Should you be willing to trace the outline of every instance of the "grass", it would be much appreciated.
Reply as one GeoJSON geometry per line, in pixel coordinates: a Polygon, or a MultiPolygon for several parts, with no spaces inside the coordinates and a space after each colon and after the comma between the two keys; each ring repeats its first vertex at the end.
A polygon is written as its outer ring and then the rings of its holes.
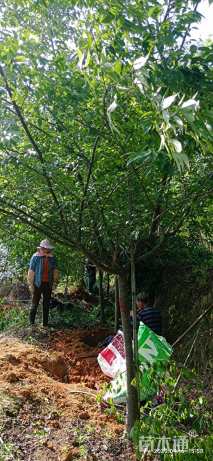
{"type": "Polygon", "coordinates": [[[14,451],[14,445],[10,443],[0,442],[0,461],[8,461],[14,459],[13,457],[14,451]]]}
{"type": "Polygon", "coordinates": [[[18,307],[11,307],[13,308],[8,307],[7,309],[1,309],[1,306],[0,309],[0,333],[2,330],[2,332],[10,328],[15,327],[26,327],[28,324],[28,309],[25,307],[16,306],[18,307]]]}

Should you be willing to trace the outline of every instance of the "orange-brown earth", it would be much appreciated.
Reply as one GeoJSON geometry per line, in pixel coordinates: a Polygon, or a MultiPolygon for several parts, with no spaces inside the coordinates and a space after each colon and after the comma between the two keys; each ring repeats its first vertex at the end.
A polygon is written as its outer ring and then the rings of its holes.
{"type": "Polygon", "coordinates": [[[39,332],[32,334],[23,340],[2,335],[0,339],[0,416],[2,416],[2,442],[11,444],[11,460],[43,461],[50,460],[64,461],[77,460],[101,460],[105,461],[120,460],[130,461],[135,459],[132,450],[124,436],[125,426],[117,421],[115,417],[105,413],[97,401],[97,393],[101,386],[108,381],[101,371],[97,362],[97,355],[100,349],[97,344],[101,342],[108,332],[98,329],[93,331],[83,330],[71,330],[48,333],[41,332],[47,339],[39,343],[39,332]],[[29,339],[33,340],[33,336],[37,337],[37,345],[29,344],[29,339]]]}
{"type": "Polygon", "coordinates": [[[63,356],[65,359],[68,366],[68,381],[74,383],[79,383],[92,389],[100,390],[100,385],[108,380],[106,376],[104,376],[98,364],[97,359],[98,354],[101,349],[100,344],[109,333],[109,330],[102,329],[90,331],[85,329],[86,330],[78,330],[63,332],[58,332],[52,336],[49,347],[49,350],[53,350],[59,353],[63,352],[63,356]]]}

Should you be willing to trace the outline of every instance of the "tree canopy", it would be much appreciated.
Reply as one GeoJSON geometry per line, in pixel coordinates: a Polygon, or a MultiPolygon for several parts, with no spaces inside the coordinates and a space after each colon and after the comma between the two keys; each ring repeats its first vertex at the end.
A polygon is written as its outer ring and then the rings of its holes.
{"type": "Polygon", "coordinates": [[[7,216],[6,226],[11,225],[17,232],[21,222],[62,243],[93,255],[98,263],[107,269],[115,272],[119,270],[124,251],[128,251],[130,240],[147,242],[145,249],[153,248],[153,242],[179,232],[189,233],[201,230],[205,220],[205,234],[209,233],[209,224],[205,218],[211,184],[210,168],[212,114],[209,95],[212,89],[210,61],[212,57],[212,46],[190,44],[189,30],[192,24],[201,18],[196,9],[199,2],[168,2],[164,5],[157,1],[138,2],[40,2],[28,1],[2,8],[1,20],[6,26],[1,38],[1,117],[3,121],[1,140],[1,212],[7,216]]]}

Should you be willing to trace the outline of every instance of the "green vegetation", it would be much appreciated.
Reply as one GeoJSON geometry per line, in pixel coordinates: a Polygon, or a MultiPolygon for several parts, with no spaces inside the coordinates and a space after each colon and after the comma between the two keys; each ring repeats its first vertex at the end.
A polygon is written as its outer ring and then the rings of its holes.
{"type": "Polygon", "coordinates": [[[160,405],[156,407],[152,407],[152,402],[148,402],[141,409],[141,421],[137,422],[133,430],[133,438],[135,443],[138,448],[138,453],[142,452],[142,446],[143,438],[149,441],[149,450],[152,451],[151,446],[152,441],[154,449],[163,448],[162,441],[158,444],[162,437],[166,438],[168,442],[164,442],[164,449],[172,449],[175,439],[177,439],[177,450],[179,441],[183,440],[182,450],[184,450],[184,438],[185,440],[185,453],[162,453],[160,458],[164,461],[168,461],[172,459],[176,461],[181,461],[186,459],[190,461],[199,460],[207,461],[210,458],[212,449],[212,417],[204,391],[204,386],[195,372],[191,372],[187,369],[178,370],[175,365],[171,365],[164,379],[165,397],[165,401],[160,405]],[[182,378],[181,386],[177,388],[176,385],[179,372],[181,372],[182,378]]]}
{"type": "Polygon", "coordinates": [[[15,327],[19,328],[27,326],[29,322],[28,317],[28,310],[27,308],[19,307],[9,308],[2,310],[0,306],[0,332],[3,331],[7,330],[11,328],[15,327]]]}
{"type": "MultiPolygon", "coordinates": [[[[75,304],[71,310],[62,312],[54,310],[50,313],[50,322],[54,327],[63,328],[84,328],[88,327],[92,328],[100,323],[100,305],[91,306],[91,308],[87,309],[84,308],[78,304],[75,304]]],[[[106,326],[112,326],[112,322],[109,317],[107,323],[106,321],[106,326]]]]}
{"type": "Polygon", "coordinates": [[[2,443],[0,447],[0,460],[3,461],[7,461],[11,459],[11,458],[14,454],[14,448],[13,444],[9,443],[2,443]]]}

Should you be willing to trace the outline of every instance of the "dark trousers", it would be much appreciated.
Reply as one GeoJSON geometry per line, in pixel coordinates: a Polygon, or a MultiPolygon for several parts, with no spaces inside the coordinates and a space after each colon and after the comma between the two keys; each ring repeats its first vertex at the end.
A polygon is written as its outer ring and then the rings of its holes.
{"type": "Polygon", "coordinates": [[[35,323],[35,319],[39,302],[42,294],[43,294],[43,325],[46,326],[48,325],[49,308],[49,304],[51,296],[52,288],[48,282],[42,282],[40,286],[41,287],[38,287],[34,285],[34,289],[32,299],[32,305],[29,318],[30,318],[30,323],[33,324],[35,323]]]}

